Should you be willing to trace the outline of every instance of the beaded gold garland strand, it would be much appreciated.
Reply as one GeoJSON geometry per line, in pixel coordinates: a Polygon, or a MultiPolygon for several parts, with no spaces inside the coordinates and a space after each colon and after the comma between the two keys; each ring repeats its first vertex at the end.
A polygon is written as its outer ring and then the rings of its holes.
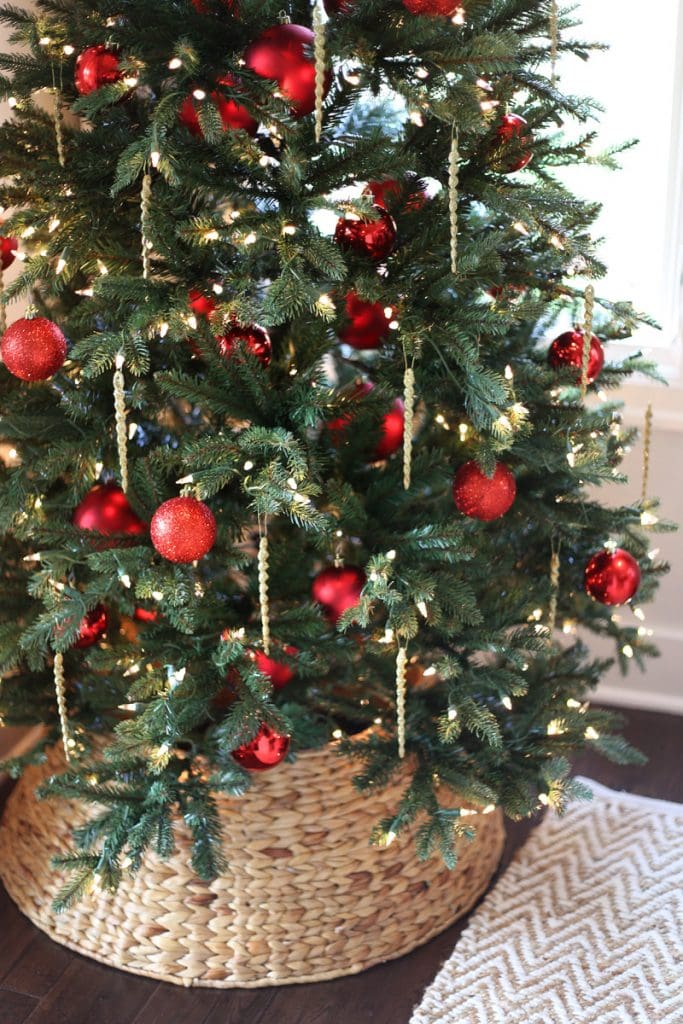
{"type": "Polygon", "coordinates": [[[559,50],[559,26],[558,7],[557,0],[551,0],[549,21],[551,50],[550,54],[551,60],[551,82],[554,86],[557,81],[557,66],[559,50]]]}
{"type": "Polygon", "coordinates": [[[554,630],[557,617],[559,599],[561,562],[560,559],[560,544],[553,544],[550,569],[550,581],[551,595],[549,609],[549,630],[554,630]]]}
{"type": "Polygon", "coordinates": [[[149,217],[150,213],[152,189],[152,179],[150,173],[146,172],[143,178],[141,197],[141,225],[142,245],[141,252],[143,271],[143,277],[146,281],[149,278],[151,270],[151,253],[148,235],[149,217]]]}
{"type": "Polygon", "coordinates": [[[116,367],[113,380],[117,446],[120,472],[121,486],[124,493],[128,491],[129,479],[127,447],[127,429],[125,399],[125,381],[123,372],[124,360],[123,354],[119,353],[116,358],[116,367]]]}
{"type": "Polygon", "coordinates": [[[583,331],[583,354],[581,380],[581,395],[582,401],[585,401],[588,389],[588,380],[590,360],[591,346],[593,335],[594,314],[595,308],[595,288],[590,284],[585,291],[585,311],[583,331]]]}
{"type": "Polygon", "coordinates": [[[642,499],[643,504],[647,501],[648,496],[651,461],[652,442],[654,413],[652,404],[649,404],[646,411],[644,435],[643,466],[642,499]]]}
{"type": "Polygon", "coordinates": [[[315,71],[315,138],[317,143],[321,142],[323,123],[323,107],[326,72],[326,27],[323,15],[321,0],[316,0],[313,13],[314,43],[315,71]]]}
{"type": "Polygon", "coordinates": [[[269,657],[271,646],[269,588],[269,544],[266,521],[265,527],[260,530],[260,538],[258,556],[258,574],[260,611],[262,627],[262,644],[264,653],[269,657]]]}
{"type": "Polygon", "coordinates": [[[458,231],[459,185],[460,162],[459,141],[458,131],[454,130],[451,146],[449,161],[449,198],[450,220],[451,254],[451,272],[455,275],[458,271],[459,240],[458,231]]]}
{"type": "Polygon", "coordinates": [[[400,760],[406,757],[406,703],[408,651],[404,646],[399,646],[396,664],[396,694],[397,716],[398,750],[400,760]]]}
{"type": "Polygon", "coordinates": [[[71,748],[71,740],[69,728],[66,698],[64,663],[63,653],[57,652],[54,657],[54,664],[53,669],[55,690],[56,694],[64,752],[67,763],[70,763],[71,759],[70,746],[71,748]]]}

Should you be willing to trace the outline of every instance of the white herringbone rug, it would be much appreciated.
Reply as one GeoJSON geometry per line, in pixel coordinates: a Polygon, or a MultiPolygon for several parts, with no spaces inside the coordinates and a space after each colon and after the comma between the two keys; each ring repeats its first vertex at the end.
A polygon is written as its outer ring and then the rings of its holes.
{"type": "Polygon", "coordinates": [[[497,885],[483,903],[411,1019],[411,1024],[683,1024],[683,806],[615,792],[586,779],[594,793],[593,802],[574,805],[563,819],[549,813],[497,885]]]}

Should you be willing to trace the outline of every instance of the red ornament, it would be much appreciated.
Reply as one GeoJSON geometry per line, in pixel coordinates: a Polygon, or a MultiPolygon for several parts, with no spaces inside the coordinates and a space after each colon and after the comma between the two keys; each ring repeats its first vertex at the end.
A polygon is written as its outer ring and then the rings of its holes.
{"type": "Polygon", "coordinates": [[[337,14],[344,14],[349,13],[355,5],[355,0],[323,0],[326,13],[330,16],[337,14]]]}
{"type": "Polygon", "coordinates": [[[291,739],[289,735],[279,733],[267,725],[263,723],[254,739],[233,751],[232,756],[242,767],[249,771],[267,771],[279,765],[287,756],[290,746],[291,739]]]}
{"type": "MultiPolygon", "coordinates": [[[[255,650],[251,654],[258,670],[269,679],[275,690],[283,689],[295,678],[296,672],[291,666],[267,655],[263,651],[255,650]]],[[[294,658],[300,653],[296,647],[288,645],[284,647],[284,652],[289,658],[294,658]]]]}
{"type": "Polygon", "coordinates": [[[339,333],[340,340],[358,350],[373,350],[378,348],[389,333],[389,327],[394,315],[393,309],[383,306],[378,302],[369,302],[360,298],[356,292],[352,291],[347,294],[345,302],[348,321],[339,333]]]}
{"type": "Polygon", "coordinates": [[[78,639],[73,646],[78,649],[85,649],[94,645],[103,637],[107,630],[109,624],[107,611],[103,605],[98,605],[87,613],[80,623],[78,639]]]}
{"type": "Polygon", "coordinates": [[[460,0],[403,0],[403,3],[407,10],[414,14],[429,17],[452,16],[461,4],[460,0]]]}
{"type": "Polygon", "coordinates": [[[323,607],[326,616],[331,623],[336,624],[346,610],[357,606],[360,602],[362,590],[366,582],[366,573],[358,566],[334,566],[321,571],[314,579],[312,585],[312,598],[323,607]]]}
{"type": "Polygon", "coordinates": [[[500,518],[507,513],[514,503],[517,489],[515,477],[503,463],[497,463],[493,477],[488,478],[473,459],[460,467],[456,474],[453,487],[453,495],[455,503],[460,512],[471,518],[487,522],[500,518]]]}
{"type": "Polygon", "coordinates": [[[245,347],[247,351],[256,357],[265,368],[270,364],[272,357],[272,343],[270,337],[265,329],[255,324],[244,326],[236,324],[229,328],[227,332],[216,339],[220,353],[228,362],[232,358],[235,346],[239,344],[245,347]]]}
{"type": "MultiPolygon", "coordinates": [[[[244,58],[247,67],[261,77],[275,80],[281,95],[292,104],[292,114],[297,118],[311,113],[315,106],[315,63],[312,57],[314,45],[314,33],[307,27],[294,24],[280,24],[267,29],[247,48],[244,58]]],[[[332,76],[328,73],[326,77],[324,93],[328,92],[332,76]]]]}
{"type": "MultiPolygon", "coordinates": [[[[386,413],[381,422],[381,432],[380,439],[372,454],[372,461],[378,461],[386,459],[397,452],[403,445],[405,422],[405,408],[402,399],[396,398],[393,403],[391,409],[386,413]]],[[[330,434],[333,444],[340,446],[346,442],[349,429],[353,426],[355,415],[352,410],[347,413],[327,423],[326,427],[330,434]]],[[[357,387],[350,397],[350,402],[357,402],[373,390],[375,385],[366,380],[357,387]]]]}
{"type": "Polygon", "coordinates": [[[86,495],[72,514],[72,524],[83,530],[97,532],[108,536],[122,534],[132,536],[139,536],[147,533],[147,525],[136,515],[122,489],[114,483],[96,484],[86,495]]]}
{"type": "MultiPolygon", "coordinates": [[[[192,0],[192,4],[197,12],[202,14],[206,14],[210,13],[209,9],[204,0],[192,0]]],[[[236,8],[237,6],[235,0],[222,0],[223,5],[225,6],[230,13],[236,14],[236,8]]]]}
{"type": "MultiPolygon", "coordinates": [[[[219,113],[224,131],[231,130],[243,130],[253,137],[258,129],[258,122],[251,114],[246,107],[234,100],[227,97],[219,90],[211,92],[211,98],[216,106],[219,113]]],[[[182,124],[195,136],[203,136],[194,96],[190,95],[184,101],[179,110],[179,118],[182,124]]],[[[217,79],[218,84],[233,89],[239,85],[239,79],[229,73],[217,79]]]]}
{"type": "Polygon", "coordinates": [[[189,304],[193,313],[197,316],[209,319],[217,308],[217,303],[213,296],[207,295],[202,291],[198,289],[192,289],[189,293],[189,304]]]}
{"type": "Polygon", "coordinates": [[[420,180],[414,172],[408,172],[403,181],[390,178],[369,182],[364,193],[372,195],[375,206],[388,211],[396,211],[403,204],[403,212],[411,213],[418,211],[424,207],[429,198],[428,194],[420,180]]]}
{"type": "Polygon", "coordinates": [[[397,229],[395,221],[387,211],[378,206],[380,214],[377,220],[364,220],[352,216],[342,217],[338,221],[335,233],[335,241],[344,249],[351,250],[376,262],[380,262],[388,257],[394,250],[397,240],[397,229]]]}
{"type": "MultiPolygon", "coordinates": [[[[575,367],[579,371],[577,379],[580,383],[583,363],[585,341],[582,331],[570,331],[561,335],[552,343],[548,355],[551,366],[556,369],[567,367],[575,367]]],[[[593,335],[591,339],[588,369],[588,382],[593,383],[598,377],[604,367],[605,357],[603,346],[597,337],[593,335]]]]}
{"type": "Polygon", "coordinates": [[[0,343],[1,354],[6,367],[15,377],[25,381],[43,381],[49,379],[63,366],[67,353],[67,344],[63,333],[55,323],[43,317],[36,317],[31,319],[23,318],[15,321],[5,332],[0,343]]]}
{"type": "Polygon", "coordinates": [[[624,549],[617,548],[613,551],[606,549],[600,551],[593,556],[586,567],[584,579],[586,592],[597,601],[608,606],[616,606],[628,603],[637,594],[641,581],[641,569],[635,558],[624,549]]]}
{"type": "Polygon", "coordinates": [[[159,617],[159,612],[154,609],[147,609],[140,607],[135,607],[133,618],[137,621],[147,624],[156,623],[159,617]]]}
{"type": "Polygon", "coordinates": [[[199,560],[211,550],[216,540],[217,528],[213,514],[206,504],[192,497],[179,497],[165,502],[156,510],[151,523],[151,539],[156,550],[166,559],[174,563],[185,564],[199,560]]]}
{"type": "Polygon", "coordinates": [[[11,266],[15,259],[17,250],[19,245],[18,239],[14,237],[4,236],[0,236],[0,263],[3,271],[11,266]]]}
{"type": "Polygon", "coordinates": [[[88,48],[77,58],[75,73],[75,83],[77,91],[82,95],[88,95],[106,85],[114,84],[122,79],[123,75],[117,53],[103,45],[97,45],[88,48]]]}
{"type": "Polygon", "coordinates": [[[492,165],[494,169],[502,173],[510,173],[523,169],[531,162],[533,155],[531,148],[533,144],[533,137],[524,118],[515,114],[505,114],[502,118],[496,133],[496,140],[492,155],[492,165]]]}

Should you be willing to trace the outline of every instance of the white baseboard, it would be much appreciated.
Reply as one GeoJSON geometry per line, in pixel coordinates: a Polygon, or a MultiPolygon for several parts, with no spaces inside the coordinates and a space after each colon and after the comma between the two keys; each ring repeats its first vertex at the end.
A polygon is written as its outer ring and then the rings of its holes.
{"type": "Polygon", "coordinates": [[[595,702],[619,707],[639,709],[672,714],[683,715],[683,696],[677,696],[673,694],[653,692],[644,686],[640,688],[606,684],[599,687],[596,694],[595,702]]]}

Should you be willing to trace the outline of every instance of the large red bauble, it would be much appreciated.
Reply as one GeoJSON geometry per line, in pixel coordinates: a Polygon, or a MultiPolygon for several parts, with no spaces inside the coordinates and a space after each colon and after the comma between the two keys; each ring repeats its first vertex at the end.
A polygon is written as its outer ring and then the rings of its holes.
{"type": "MultiPolygon", "coordinates": [[[[259,671],[269,679],[274,689],[279,690],[284,688],[295,678],[296,672],[291,666],[265,654],[262,650],[254,650],[251,655],[259,671]]],[[[291,658],[295,658],[299,653],[298,648],[288,645],[284,647],[284,653],[291,658]]]]}
{"type": "Polygon", "coordinates": [[[511,173],[525,168],[531,161],[533,157],[532,149],[533,137],[524,118],[515,114],[506,114],[502,117],[496,133],[497,140],[492,155],[492,165],[494,169],[502,173],[511,173]]]}
{"type": "MultiPolygon", "coordinates": [[[[552,344],[549,350],[548,356],[551,366],[556,369],[567,367],[575,367],[579,372],[576,379],[580,382],[583,363],[585,341],[583,333],[579,331],[569,331],[559,336],[552,344]]],[[[593,383],[598,377],[604,367],[605,356],[602,344],[594,334],[591,339],[588,369],[588,382],[593,383]]]]}
{"type": "Polygon", "coordinates": [[[626,605],[636,594],[641,582],[641,569],[635,558],[628,552],[618,547],[613,551],[606,549],[600,551],[593,556],[586,567],[584,578],[586,592],[597,601],[608,606],[626,605]]]}
{"type": "Polygon", "coordinates": [[[279,765],[287,756],[290,746],[290,737],[279,733],[267,725],[263,723],[254,739],[233,751],[232,756],[242,767],[249,771],[267,771],[279,765]]]}
{"type": "Polygon", "coordinates": [[[346,308],[347,322],[339,332],[339,336],[342,341],[357,350],[372,350],[377,349],[390,332],[389,326],[393,317],[393,310],[389,310],[389,316],[386,309],[380,302],[371,302],[361,299],[356,292],[352,291],[347,294],[345,302],[346,308]]]}
{"type": "MultiPolygon", "coordinates": [[[[219,90],[216,90],[211,93],[211,98],[216,106],[221,120],[224,131],[242,129],[253,137],[258,129],[258,122],[251,114],[245,106],[227,97],[219,90]]],[[[195,136],[203,136],[195,99],[191,94],[184,101],[179,110],[179,118],[182,124],[195,136]]],[[[235,76],[228,74],[218,78],[218,84],[228,87],[236,87],[239,83],[235,76]]]]}
{"type": "Polygon", "coordinates": [[[335,235],[335,241],[344,249],[351,250],[376,262],[380,262],[388,257],[394,250],[397,240],[397,229],[395,221],[387,211],[377,207],[380,211],[379,217],[375,220],[363,220],[359,218],[343,217],[338,220],[335,235]]]}
{"type": "Polygon", "coordinates": [[[107,630],[108,626],[108,616],[106,608],[102,605],[98,605],[87,613],[80,623],[78,638],[73,647],[80,649],[89,648],[95,644],[103,637],[107,630]]]}
{"type": "Polygon", "coordinates": [[[123,74],[117,53],[103,45],[97,45],[88,48],[77,57],[75,72],[75,83],[77,91],[82,95],[88,95],[106,85],[114,84],[122,79],[123,74]]]}
{"type": "Polygon", "coordinates": [[[157,509],[152,519],[150,531],[153,545],[161,556],[174,563],[185,564],[201,559],[211,550],[216,540],[217,528],[213,514],[206,504],[190,496],[176,498],[165,502],[157,509]]]}
{"type": "Polygon", "coordinates": [[[314,578],[312,585],[312,598],[323,607],[325,614],[329,621],[336,624],[346,610],[357,606],[360,602],[361,593],[366,581],[366,575],[362,568],[355,566],[329,567],[321,572],[314,578]]]}
{"type": "Polygon", "coordinates": [[[423,16],[435,17],[442,16],[452,16],[460,5],[461,6],[460,0],[403,0],[403,4],[411,13],[423,16]]]}
{"type": "Polygon", "coordinates": [[[147,525],[136,515],[122,489],[114,483],[96,484],[85,496],[72,514],[72,523],[80,529],[97,532],[108,536],[121,534],[132,536],[140,536],[147,533],[147,525]]]}
{"type": "MultiPolygon", "coordinates": [[[[398,451],[403,445],[405,423],[405,408],[402,399],[396,398],[393,403],[391,409],[382,417],[380,438],[372,454],[372,460],[377,461],[387,459],[398,451]]],[[[346,442],[349,430],[353,427],[355,411],[351,411],[327,423],[326,426],[334,445],[340,446],[346,442]]],[[[350,397],[350,401],[355,403],[373,390],[374,386],[371,382],[365,381],[357,387],[350,397]]]]}
{"type": "Polygon", "coordinates": [[[213,297],[198,289],[192,289],[188,294],[190,308],[195,315],[204,318],[209,319],[217,308],[217,302],[213,297]]]}
{"type": "Polygon", "coordinates": [[[14,261],[16,257],[16,252],[19,245],[18,239],[14,237],[4,236],[0,236],[0,264],[3,270],[8,269],[14,261]]]}
{"type": "Polygon", "coordinates": [[[236,345],[241,344],[266,367],[270,364],[272,357],[272,343],[268,332],[263,328],[255,324],[244,326],[236,324],[229,328],[227,332],[216,339],[220,353],[228,362],[232,357],[236,345]]]}
{"type": "MultiPolygon", "coordinates": [[[[311,56],[314,45],[314,33],[307,27],[294,24],[280,24],[267,29],[247,48],[244,58],[247,67],[261,77],[275,80],[282,96],[292,104],[292,112],[295,117],[301,117],[311,113],[315,106],[315,63],[311,56]]],[[[331,74],[326,75],[324,94],[328,92],[331,82],[331,74]]]]}
{"type": "Polygon", "coordinates": [[[503,463],[497,463],[493,477],[489,478],[481,470],[476,461],[472,460],[460,467],[455,476],[453,488],[453,495],[456,506],[463,514],[471,518],[487,522],[500,518],[507,513],[514,503],[517,489],[515,477],[503,463]]]}
{"type": "Polygon", "coordinates": [[[55,323],[43,317],[36,317],[31,319],[23,318],[15,321],[5,332],[0,343],[0,349],[5,366],[15,377],[25,381],[43,381],[48,379],[63,366],[67,353],[67,343],[63,333],[55,323]]]}

